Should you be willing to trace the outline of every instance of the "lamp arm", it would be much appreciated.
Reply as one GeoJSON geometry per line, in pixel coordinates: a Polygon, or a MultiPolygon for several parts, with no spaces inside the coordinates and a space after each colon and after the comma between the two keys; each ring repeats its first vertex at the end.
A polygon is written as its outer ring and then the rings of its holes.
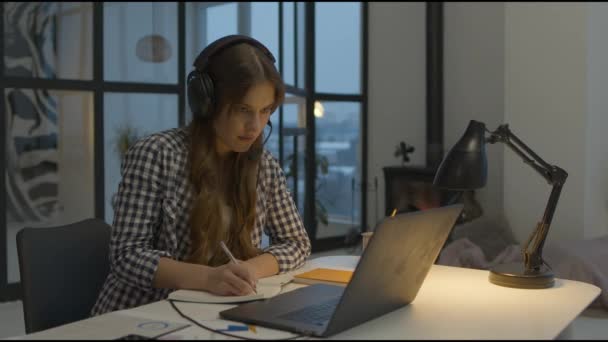
{"type": "Polygon", "coordinates": [[[509,130],[508,125],[505,124],[498,127],[491,135],[488,139],[488,143],[494,143],[500,141],[504,143],[523,159],[525,163],[529,165],[545,178],[553,187],[547,203],[543,217],[522,248],[526,270],[531,271],[539,270],[544,262],[542,255],[542,251],[554,213],[556,209],[562,187],[568,175],[566,171],[554,165],[550,165],[535,153],[509,130]]]}
{"type": "Polygon", "coordinates": [[[542,251],[554,212],[561,192],[562,184],[555,184],[552,190],[541,222],[537,223],[537,226],[524,245],[522,249],[526,270],[538,270],[544,262],[542,255],[542,251]]]}
{"type": "Polygon", "coordinates": [[[533,151],[524,143],[509,129],[507,124],[499,126],[494,132],[490,132],[491,134],[487,141],[492,144],[499,141],[505,144],[524,160],[524,162],[529,165],[551,184],[552,183],[551,174],[551,169],[554,167],[545,161],[533,151]]]}

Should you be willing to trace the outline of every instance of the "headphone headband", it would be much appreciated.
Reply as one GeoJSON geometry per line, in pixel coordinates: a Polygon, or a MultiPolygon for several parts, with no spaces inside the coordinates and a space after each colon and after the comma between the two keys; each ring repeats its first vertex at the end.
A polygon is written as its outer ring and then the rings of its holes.
{"type": "Polygon", "coordinates": [[[231,46],[241,43],[247,43],[254,46],[259,49],[274,63],[276,63],[276,59],[266,46],[254,38],[244,35],[228,35],[213,42],[204,49],[194,61],[193,65],[197,70],[202,71],[206,68],[209,62],[209,59],[220,51],[231,46]]]}
{"type": "Polygon", "coordinates": [[[193,64],[195,69],[191,71],[187,77],[188,102],[194,117],[205,119],[209,119],[216,103],[214,86],[213,81],[206,69],[207,69],[210,59],[221,50],[240,43],[246,43],[258,49],[274,63],[277,63],[271,52],[259,41],[251,37],[243,35],[229,35],[215,41],[210,44],[198,55],[193,64]]]}

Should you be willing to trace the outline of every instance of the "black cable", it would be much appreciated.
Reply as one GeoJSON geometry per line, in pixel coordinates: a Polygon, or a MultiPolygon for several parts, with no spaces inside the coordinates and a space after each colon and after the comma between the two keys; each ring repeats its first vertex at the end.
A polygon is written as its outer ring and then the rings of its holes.
{"type": "MultiPolygon", "coordinates": [[[[200,323],[186,315],[179,310],[175,304],[176,300],[171,299],[167,299],[170,304],[173,308],[181,317],[198,326],[213,333],[216,333],[227,336],[241,339],[260,340],[268,340],[266,339],[256,339],[237,335],[228,333],[211,328],[200,323]]],[[[292,340],[296,339],[307,336],[303,335],[296,335],[291,337],[283,339],[274,339],[277,340],[292,340]]]]}
{"type": "Polygon", "coordinates": [[[267,123],[267,124],[270,128],[269,134],[267,136],[264,140],[262,144],[263,145],[265,145],[268,140],[270,137],[272,133],[273,125],[272,127],[272,122],[269,120],[267,123]]]}

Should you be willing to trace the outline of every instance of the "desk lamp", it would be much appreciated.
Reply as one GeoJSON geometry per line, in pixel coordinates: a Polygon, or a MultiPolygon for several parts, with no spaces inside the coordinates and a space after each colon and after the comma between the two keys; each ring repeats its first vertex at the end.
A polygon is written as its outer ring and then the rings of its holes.
{"type": "Polygon", "coordinates": [[[507,263],[499,265],[490,270],[489,281],[498,285],[517,288],[548,288],[554,285],[554,276],[542,256],[542,249],[555,211],[562,187],[568,175],[566,171],[554,165],[550,165],[535,153],[510,131],[507,124],[500,125],[494,132],[487,130],[484,123],[471,120],[464,134],[444,158],[437,171],[433,182],[435,186],[444,189],[463,191],[476,189],[485,186],[487,178],[487,162],[485,148],[486,137],[485,132],[489,133],[487,140],[491,145],[497,142],[504,143],[553,186],[543,217],[522,248],[524,263],[507,263]]]}

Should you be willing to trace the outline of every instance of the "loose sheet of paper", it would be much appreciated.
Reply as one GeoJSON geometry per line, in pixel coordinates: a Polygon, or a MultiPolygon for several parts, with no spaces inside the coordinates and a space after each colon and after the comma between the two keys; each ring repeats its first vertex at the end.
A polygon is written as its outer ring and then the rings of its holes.
{"type": "Polygon", "coordinates": [[[39,340],[59,339],[64,340],[80,339],[78,340],[114,339],[131,334],[141,335],[152,338],[164,334],[177,331],[190,325],[191,324],[180,323],[164,320],[152,320],[144,318],[140,318],[116,312],[111,314],[96,316],[92,318],[53,328],[36,333],[27,335],[26,339],[39,340]]]}

